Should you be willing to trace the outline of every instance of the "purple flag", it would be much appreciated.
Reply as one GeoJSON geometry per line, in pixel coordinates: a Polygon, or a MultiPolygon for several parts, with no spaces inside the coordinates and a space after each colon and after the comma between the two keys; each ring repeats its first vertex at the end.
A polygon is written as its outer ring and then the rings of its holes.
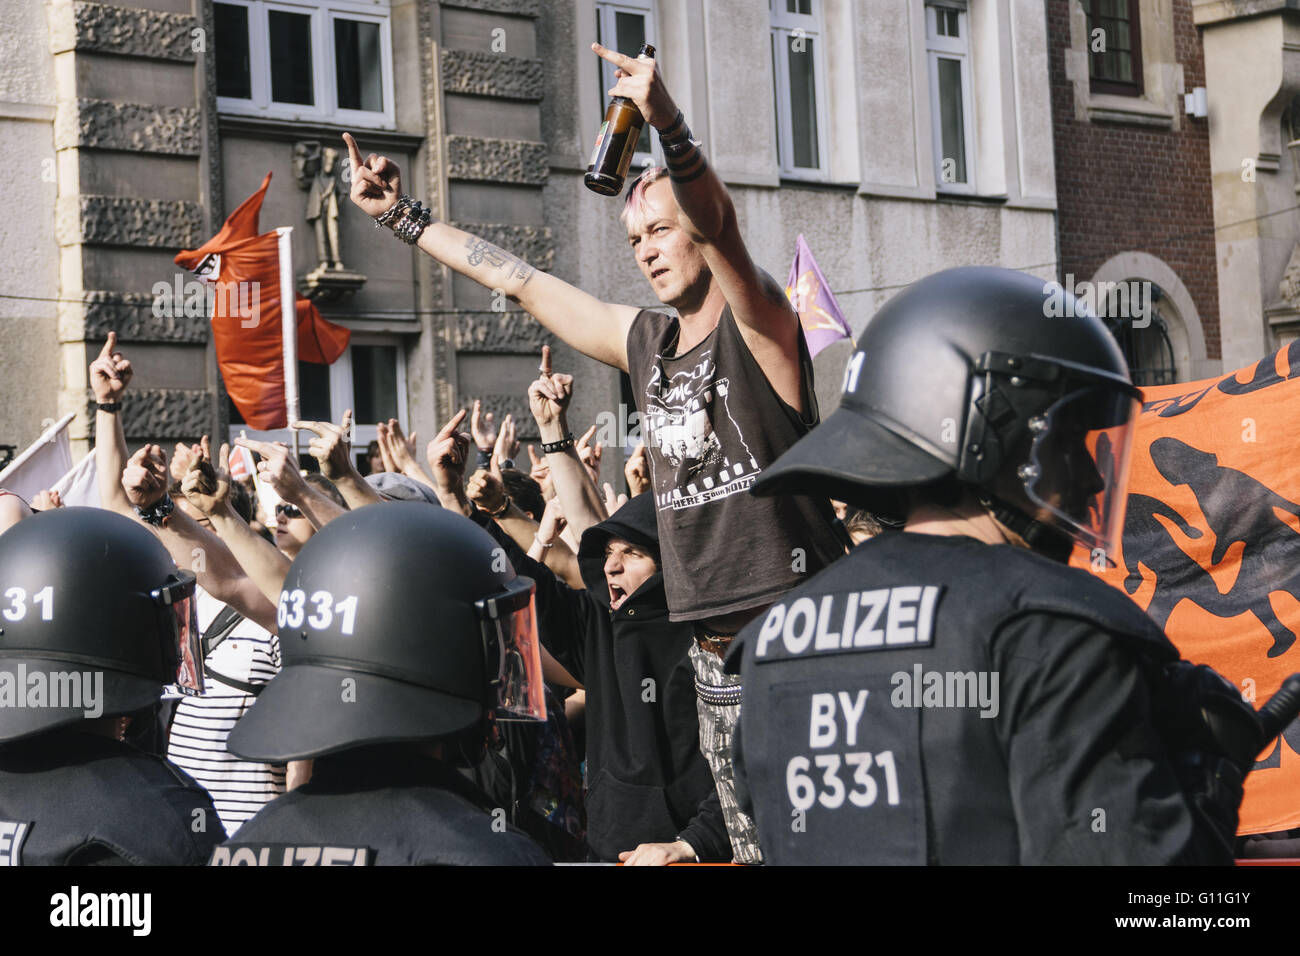
{"type": "Polygon", "coordinates": [[[826,282],[802,234],[797,239],[796,251],[785,292],[799,316],[811,356],[816,356],[822,349],[841,339],[852,339],[852,332],[839,307],[833,293],[826,282]]]}

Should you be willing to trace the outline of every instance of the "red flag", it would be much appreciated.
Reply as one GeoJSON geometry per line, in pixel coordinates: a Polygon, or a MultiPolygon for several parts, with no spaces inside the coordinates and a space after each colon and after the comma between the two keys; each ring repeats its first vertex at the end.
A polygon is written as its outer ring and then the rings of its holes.
{"type": "MultiPolygon", "coordinates": [[[[1295,342],[1250,367],[1216,379],[1143,389],[1144,404],[1135,425],[1121,553],[1114,555],[1077,551],[1071,560],[1128,594],[1161,627],[1187,660],[1212,666],[1259,706],[1273,694],[1288,675],[1300,670],[1300,473],[1293,464],[1300,430],[1295,410],[1300,403],[1300,342],[1295,342]]],[[[1238,831],[1245,835],[1300,827],[1300,726],[1298,720],[1261,754],[1246,781],[1238,831]]]]}
{"type": "MultiPolygon", "coordinates": [[[[259,210],[272,177],[268,172],[260,188],[233,212],[217,235],[196,250],[180,252],[173,261],[216,285],[211,319],[218,363],[228,393],[250,428],[264,430],[287,427],[288,415],[285,388],[285,346],[282,334],[279,237],[275,231],[258,235],[259,210]]],[[[322,318],[312,301],[296,295],[295,308],[299,358],[319,364],[333,364],[347,347],[351,332],[322,318]]]]}

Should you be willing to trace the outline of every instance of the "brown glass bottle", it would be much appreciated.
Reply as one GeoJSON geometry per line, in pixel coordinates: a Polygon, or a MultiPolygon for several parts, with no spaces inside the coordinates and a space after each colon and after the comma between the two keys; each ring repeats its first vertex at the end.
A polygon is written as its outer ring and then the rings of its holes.
{"type": "MultiPolygon", "coordinates": [[[[584,181],[588,188],[603,195],[615,196],[621,193],[629,167],[644,125],[644,119],[632,101],[628,97],[616,96],[611,98],[605,119],[600,129],[584,181]]],[[[655,57],[655,48],[648,43],[642,45],[636,56],[655,57]]]]}

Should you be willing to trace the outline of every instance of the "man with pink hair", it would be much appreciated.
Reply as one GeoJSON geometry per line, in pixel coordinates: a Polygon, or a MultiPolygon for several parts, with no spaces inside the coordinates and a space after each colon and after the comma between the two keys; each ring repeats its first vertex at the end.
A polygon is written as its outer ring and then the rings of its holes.
{"type": "MultiPolygon", "coordinates": [[[[612,96],[627,96],[659,134],[668,167],[649,170],[630,189],[622,216],[636,261],[660,302],[676,310],[676,316],[601,301],[482,239],[432,219],[429,211],[401,193],[399,171],[389,159],[372,154],[363,160],[354,140],[345,133],[353,169],[351,198],[361,209],[434,258],[489,288],[501,289],[575,350],[630,374],[643,416],[671,619],[696,623],[697,641],[691,652],[700,699],[702,748],[714,772],[738,862],[759,860],[754,824],[737,809],[731,782],[730,742],[739,712],[740,684],[722,671],[722,652],[741,627],[784,593],[843,554],[828,503],[801,495],[762,500],[747,493],[757,474],[818,423],[811,361],[798,319],[779,283],[753,263],[742,237],[734,204],[669,95],[654,59],[628,57],[593,43],[593,51],[617,67],[612,96]]],[[[567,436],[543,448],[558,453],[574,442],[567,436]]]]}

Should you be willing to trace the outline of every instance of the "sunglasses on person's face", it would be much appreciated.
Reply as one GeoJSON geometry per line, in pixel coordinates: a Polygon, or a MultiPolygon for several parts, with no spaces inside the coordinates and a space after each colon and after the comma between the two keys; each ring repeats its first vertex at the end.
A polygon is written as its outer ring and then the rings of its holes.
{"type": "Polygon", "coordinates": [[[283,503],[278,503],[275,508],[275,512],[278,519],[282,514],[285,518],[290,520],[302,517],[302,512],[295,506],[283,503]]]}

